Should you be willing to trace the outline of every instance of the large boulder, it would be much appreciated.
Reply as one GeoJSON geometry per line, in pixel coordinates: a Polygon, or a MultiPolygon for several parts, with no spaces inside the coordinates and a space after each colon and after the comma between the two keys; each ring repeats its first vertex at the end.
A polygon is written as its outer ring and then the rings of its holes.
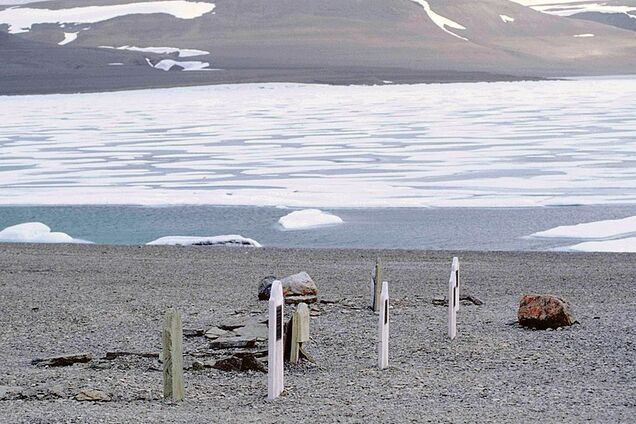
{"type": "Polygon", "coordinates": [[[558,297],[551,295],[541,295],[534,294],[530,295],[525,295],[521,300],[518,312],[518,320],[520,325],[538,329],[557,328],[565,326],[570,326],[576,322],[569,305],[566,301],[558,297]]]}
{"type": "MultiPolygon", "coordinates": [[[[316,284],[306,272],[302,272],[286,277],[280,280],[281,281],[285,303],[292,304],[304,302],[305,303],[313,303],[317,301],[318,290],[316,284]]],[[[258,296],[260,300],[268,300],[270,295],[271,285],[276,280],[276,276],[268,276],[261,280],[259,284],[258,296]]]]}

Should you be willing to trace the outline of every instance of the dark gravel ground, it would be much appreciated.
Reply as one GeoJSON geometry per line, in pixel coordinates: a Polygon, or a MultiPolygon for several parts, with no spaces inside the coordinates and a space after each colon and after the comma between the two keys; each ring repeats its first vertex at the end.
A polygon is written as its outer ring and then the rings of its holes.
{"type": "MultiPolygon", "coordinates": [[[[634,321],[636,310],[636,255],[603,254],[459,252],[465,289],[485,302],[483,306],[462,306],[458,318],[459,337],[451,343],[446,336],[446,308],[432,305],[431,298],[445,294],[453,252],[342,250],[315,250],[37,245],[0,245],[0,399],[1,423],[244,422],[604,422],[632,422],[636,413],[636,359],[634,321]],[[334,304],[320,304],[321,315],[312,318],[312,339],[307,348],[319,364],[286,368],[286,393],[273,403],[266,400],[266,374],[257,373],[231,373],[210,369],[185,371],[187,401],[174,406],[161,401],[162,383],[158,360],[151,358],[123,358],[61,368],[36,367],[30,363],[33,358],[64,353],[91,352],[98,359],[108,351],[160,352],[160,326],[166,307],[173,306],[182,311],[185,328],[206,328],[228,320],[263,315],[267,304],[256,300],[257,281],[269,274],[283,276],[306,270],[316,281],[324,299],[339,300],[334,304]],[[570,301],[580,324],[560,331],[531,331],[512,324],[521,295],[534,292],[558,294],[570,301]],[[376,368],[377,317],[369,309],[369,277],[376,255],[382,258],[392,298],[390,368],[382,372],[376,368]],[[111,403],[78,402],[72,399],[83,388],[100,389],[113,396],[111,403]],[[95,370],[95,363],[109,368],[95,370]]],[[[201,349],[206,343],[202,338],[187,338],[185,352],[201,349]]],[[[195,359],[186,355],[186,367],[195,359]]]]}

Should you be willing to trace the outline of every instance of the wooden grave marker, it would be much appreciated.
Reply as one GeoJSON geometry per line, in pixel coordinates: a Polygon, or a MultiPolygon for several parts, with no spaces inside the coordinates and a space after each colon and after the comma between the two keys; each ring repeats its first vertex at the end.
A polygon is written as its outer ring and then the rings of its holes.
{"type": "Polygon", "coordinates": [[[283,341],[283,306],[284,302],[282,286],[280,281],[277,280],[272,283],[269,302],[269,317],[268,340],[268,400],[275,400],[282,392],[284,388],[283,373],[284,346],[283,341]]]}
{"type": "Polygon", "coordinates": [[[294,364],[298,363],[300,358],[302,348],[302,344],[309,341],[309,331],[310,311],[306,303],[300,303],[294,313],[292,314],[290,350],[290,356],[289,361],[294,364]]]}
{"type": "Polygon", "coordinates": [[[457,312],[459,311],[460,287],[459,262],[458,258],[454,256],[452,263],[451,274],[450,274],[448,294],[448,334],[451,340],[455,339],[457,332],[457,312]]]}
{"type": "Polygon", "coordinates": [[[185,394],[183,372],[183,339],[182,322],[180,314],[175,309],[171,308],[166,311],[162,334],[163,380],[164,400],[179,401],[184,399],[185,394]]]}
{"type": "Polygon", "coordinates": [[[380,312],[381,299],[382,277],[382,270],[381,261],[379,257],[376,260],[374,272],[372,276],[371,282],[372,304],[372,308],[374,312],[380,312]]]}
{"type": "Polygon", "coordinates": [[[378,365],[380,369],[385,369],[388,367],[389,351],[389,303],[388,282],[383,282],[380,298],[381,300],[381,305],[379,317],[379,332],[378,355],[378,365]]]}

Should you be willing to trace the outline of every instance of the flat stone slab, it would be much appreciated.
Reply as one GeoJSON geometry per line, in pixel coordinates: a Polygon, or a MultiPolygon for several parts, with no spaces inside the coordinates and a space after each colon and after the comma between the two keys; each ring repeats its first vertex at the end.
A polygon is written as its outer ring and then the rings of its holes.
{"type": "Polygon", "coordinates": [[[70,366],[77,363],[88,363],[93,359],[92,354],[88,353],[80,353],[78,354],[74,354],[64,355],[42,358],[36,358],[31,361],[32,365],[42,366],[57,367],[70,366]]]}

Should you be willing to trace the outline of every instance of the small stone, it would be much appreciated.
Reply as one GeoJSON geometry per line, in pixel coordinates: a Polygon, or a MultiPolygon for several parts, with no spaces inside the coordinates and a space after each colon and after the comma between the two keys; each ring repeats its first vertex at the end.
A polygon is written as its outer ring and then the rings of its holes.
{"type": "Polygon", "coordinates": [[[210,349],[222,349],[245,348],[251,348],[256,346],[256,339],[240,339],[224,339],[220,340],[218,339],[210,343],[210,349]]]}
{"type": "Polygon", "coordinates": [[[31,362],[33,365],[55,367],[70,366],[76,363],[86,363],[92,361],[92,355],[89,353],[81,353],[79,354],[75,354],[55,356],[54,357],[40,358],[33,359],[31,362]]]}
{"type": "Polygon", "coordinates": [[[269,300],[271,287],[272,283],[276,280],[276,276],[266,276],[259,282],[258,295],[258,299],[261,300],[269,300]]]}
{"type": "Polygon", "coordinates": [[[240,371],[242,364],[242,358],[237,357],[233,356],[231,357],[222,359],[215,362],[213,368],[225,371],[240,371]]]}
{"type": "Polygon", "coordinates": [[[104,392],[100,390],[91,389],[89,388],[85,388],[80,391],[74,398],[78,401],[105,402],[108,402],[112,400],[110,396],[104,392]]]}
{"type": "Polygon", "coordinates": [[[519,323],[523,326],[541,329],[553,329],[565,326],[570,326],[576,322],[568,303],[564,300],[558,297],[551,295],[526,295],[521,300],[518,312],[518,317],[519,323]]]}
{"type": "Polygon", "coordinates": [[[205,332],[205,337],[212,340],[216,339],[220,337],[228,335],[228,331],[222,329],[217,327],[212,327],[205,332]]]}
{"type": "Polygon", "coordinates": [[[200,337],[205,335],[206,331],[202,329],[183,329],[183,336],[186,337],[200,337]]]}

